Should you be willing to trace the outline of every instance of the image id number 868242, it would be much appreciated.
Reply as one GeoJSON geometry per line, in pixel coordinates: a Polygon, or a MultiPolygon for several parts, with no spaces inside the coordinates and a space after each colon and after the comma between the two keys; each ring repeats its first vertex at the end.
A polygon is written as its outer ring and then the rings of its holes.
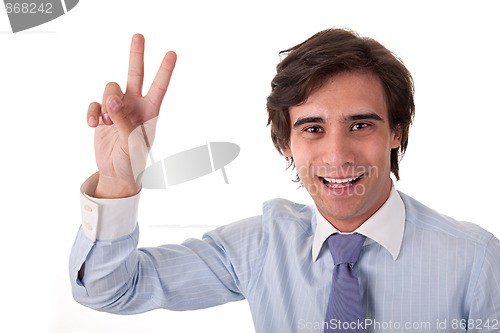
{"type": "Polygon", "coordinates": [[[457,329],[470,329],[483,330],[481,329],[490,330],[495,330],[500,328],[499,325],[499,320],[497,319],[487,320],[475,319],[471,319],[467,320],[465,319],[457,320],[459,319],[455,319],[451,321],[452,329],[456,330],[457,329]]]}
{"type": "Polygon", "coordinates": [[[30,3],[22,2],[24,3],[18,2],[12,2],[10,3],[6,3],[5,6],[8,15],[9,14],[13,13],[17,14],[21,13],[26,14],[40,14],[38,13],[52,14],[52,3],[30,3]]]}

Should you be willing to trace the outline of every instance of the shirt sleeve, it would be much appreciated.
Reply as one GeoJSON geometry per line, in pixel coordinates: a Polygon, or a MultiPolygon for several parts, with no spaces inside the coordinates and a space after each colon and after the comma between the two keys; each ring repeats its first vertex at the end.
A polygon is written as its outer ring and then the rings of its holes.
{"type": "Polygon", "coordinates": [[[95,173],[84,182],[80,189],[80,204],[82,220],[82,231],[93,243],[96,239],[103,240],[107,240],[116,239],[132,233],[136,227],[137,223],[139,199],[140,199],[140,192],[131,197],[116,199],[104,199],[91,197],[94,195],[98,180],[99,174],[95,173]]]}
{"type": "MultiPolygon", "coordinates": [[[[94,213],[96,235],[94,239],[86,228],[86,223],[93,223],[84,221],[78,232],[70,257],[70,274],[73,296],[77,302],[94,309],[113,313],[126,314],[138,313],[160,308],[175,310],[188,310],[204,308],[243,299],[251,279],[258,271],[261,256],[264,250],[263,239],[262,217],[258,216],[221,227],[204,235],[202,239],[189,239],[182,243],[138,249],[139,228],[137,223],[132,223],[126,228],[121,229],[111,228],[116,238],[107,238],[111,233],[103,235],[102,230],[112,223],[119,223],[119,213],[111,211],[119,208],[120,203],[113,204],[107,213],[102,204],[86,197],[92,204],[92,213],[84,208],[81,214],[94,213]],[[85,273],[82,280],[78,280],[78,271],[85,261],[85,273]],[[129,234],[119,235],[127,230],[133,225],[134,229],[129,234]],[[93,209],[97,205],[97,212],[93,209]]],[[[108,208],[108,200],[104,204],[108,208]]],[[[120,218],[130,218],[124,215],[120,218]]]]}
{"type": "Polygon", "coordinates": [[[500,332],[500,241],[496,238],[492,236],[487,245],[485,252],[484,258],[473,295],[469,318],[466,324],[468,332],[500,332]]]}

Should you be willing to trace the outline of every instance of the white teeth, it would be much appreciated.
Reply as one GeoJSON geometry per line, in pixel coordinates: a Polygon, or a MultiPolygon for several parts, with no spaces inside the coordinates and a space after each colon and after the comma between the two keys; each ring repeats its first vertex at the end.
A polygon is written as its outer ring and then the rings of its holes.
{"type": "Polygon", "coordinates": [[[324,181],[326,186],[330,188],[342,188],[352,186],[356,180],[360,178],[361,176],[360,177],[350,178],[337,179],[331,178],[327,178],[321,177],[324,181]]]}
{"type": "Polygon", "coordinates": [[[345,183],[351,182],[357,179],[358,178],[349,178],[339,179],[323,178],[330,183],[340,184],[345,183]]]}

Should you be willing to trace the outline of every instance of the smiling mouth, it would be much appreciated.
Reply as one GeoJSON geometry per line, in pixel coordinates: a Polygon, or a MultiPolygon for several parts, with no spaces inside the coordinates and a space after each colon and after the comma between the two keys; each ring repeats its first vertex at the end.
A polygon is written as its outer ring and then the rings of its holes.
{"type": "Polygon", "coordinates": [[[355,184],[365,175],[360,175],[360,176],[352,178],[331,178],[319,177],[322,182],[328,187],[334,189],[344,188],[355,184]]]}

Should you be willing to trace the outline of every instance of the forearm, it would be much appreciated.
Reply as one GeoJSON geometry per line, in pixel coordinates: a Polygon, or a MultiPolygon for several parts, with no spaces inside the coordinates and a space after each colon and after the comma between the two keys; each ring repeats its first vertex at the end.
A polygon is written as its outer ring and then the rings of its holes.
{"type": "Polygon", "coordinates": [[[209,240],[192,239],[180,245],[166,245],[159,247],[137,249],[138,229],[133,234],[114,241],[96,241],[87,255],[82,255],[88,245],[88,239],[80,232],[72,251],[70,266],[73,295],[76,301],[83,305],[96,310],[120,314],[130,314],[143,312],[158,308],[174,310],[190,310],[204,308],[238,300],[244,299],[236,282],[238,278],[230,267],[220,258],[224,256],[223,251],[209,240]],[[82,280],[77,278],[82,262],[85,262],[85,273],[82,280]]]}
{"type": "Polygon", "coordinates": [[[97,310],[115,313],[133,313],[142,312],[132,300],[135,288],[132,280],[136,273],[137,261],[137,251],[138,229],[133,234],[111,241],[97,241],[93,243],[80,231],[73,247],[70,259],[70,271],[73,296],[78,303],[97,310]],[[78,276],[84,263],[85,271],[83,275],[78,276]],[[90,242],[90,250],[86,251],[89,247],[90,242]]]}
{"type": "MultiPolygon", "coordinates": [[[[254,246],[259,246],[262,235],[260,217],[222,228],[202,240],[189,240],[179,245],[166,245],[161,247],[137,249],[138,234],[137,215],[139,196],[119,199],[97,199],[92,197],[97,180],[97,173],[85,182],[81,189],[82,224],[71,253],[70,272],[74,298],[80,303],[98,310],[124,314],[141,312],[160,307],[175,310],[197,309],[242,299],[242,280],[245,286],[249,279],[245,274],[252,271],[248,266],[239,270],[243,275],[236,273],[234,263],[229,258],[247,257],[249,253],[255,253],[254,246]],[[248,242],[243,245],[240,239],[232,236],[249,232],[248,242]],[[235,249],[236,252],[227,253],[226,249],[235,249]]],[[[238,258],[235,262],[244,262],[238,258]]]]}
{"type": "MultiPolygon", "coordinates": [[[[125,240],[130,239],[137,228],[137,215],[139,200],[139,195],[118,199],[101,199],[96,197],[96,188],[100,179],[99,173],[95,173],[84,182],[81,187],[80,200],[82,223],[71,252],[70,267],[71,282],[73,287],[73,293],[76,300],[93,308],[102,309],[106,302],[111,302],[114,295],[105,291],[102,286],[98,286],[100,292],[105,292],[95,299],[96,291],[93,280],[104,281],[108,277],[127,270],[125,266],[135,254],[137,241],[128,244],[125,240]],[[111,253],[116,254],[121,251],[121,256],[114,256],[108,260],[103,260],[111,253]],[[102,262],[97,262],[95,258],[101,258],[102,262]],[[129,252],[125,258],[123,251],[129,252]],[[118,249],[113,248],[118,245],[118,249]]],[[[124,280],[118,283],[112,282],[114,287],[122,288],[128,283],[122,273],[119,278],[124,280]]]]}

